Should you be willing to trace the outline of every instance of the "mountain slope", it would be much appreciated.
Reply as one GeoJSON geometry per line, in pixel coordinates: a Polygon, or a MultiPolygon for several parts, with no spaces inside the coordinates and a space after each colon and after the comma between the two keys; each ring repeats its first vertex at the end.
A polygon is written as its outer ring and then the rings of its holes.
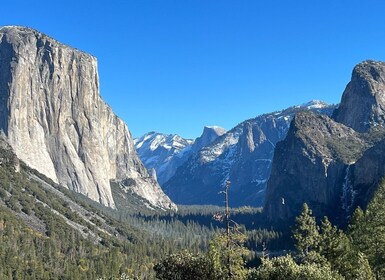
{"type": "MultiPolygon", "coordinates": [[[[153,264],[164,257],[165,252],[171,253],[185,248],[190,250],[199,251],[206,247],[209,239],[215,232],[207,226],[199,226],[195,221],[190,221],[186,224],[171,211],[167,213],[163,209],[151,210],[139,201],[137,194],[126,195],[121,188],[113,185],[113,194],[118,210],[106,207],[82,195],[55,184],[52,180],[32,169],[18,159],[7,142],[0,135],[0,279],[56,279],[85,279],[89,280],[102,279],[154,279],[153,264]],[[163,215],[163,219],[158,218],[163,215]]],[[[210,221],[211,215],[206,216],[210,221]]]]}
{"type": "Polygon", "coordinates": [[[270,174],[271,163],[276,143],[285,137],[291,120],[296,112],[303,110],[310,110],[325,113],[330,115],[334,107],[319,101],[314,101],[300,106],[292,107],[282,111],[269,114],[265,114],[243,122],[218,138],[211,144],[202,149],[178,169],[175,174],[163,187],[165,191],[176,203],[185,204],[212,204],[223,205],[223,197],[217,194],[223,189],[226,180],[231,180],[230,195],[230,205],[235,206],[246,205],[261,206],[264,198],[264,193],[267,180],[270,174]]]}
{"type": "Polygon", "coordinates": [[[174,208],[176,207],[162,191],[156,181],[151,178],[137,156],[130,132],[124,122],[115,115],[110,108],[100,97],[96,58],[78,50],[68,47],[45,35],[29,28],[11,26],[0,28],[0,104],[0,129],[6,136],[17,156],[27,164],[63,186],[81,193],[107,206],[114,208],[115,204],[111,193],[110,180],[122,181],[128,178],[133,179],[128,187],[157,207],[174,208]]]}
{"type": "Polygon", "coordinates": [[[122,250],[124,243],[133,249],[130,243],[139,241],[140,233],[136,230],[122,225],[120,229],[97,210],[68,196],[69,191],[56,185],[48,179],[19,160],[5,141],[0,138],[0,199],[0,245],[2,252],[0,256],[0,279],[62,279],[61,277],[68,279],[96,279],[96,276],[109,276],[116,275],[120,272],[111,264],[119,259],[117,265],[127,267],[131,261],[128,253],[125,257],[115,249],[122,250]],[[94,266],[100,268],[93,271],[86,269],[94,266]],[[116,253],[115,261],[111,256],[116,253]],[[81,263],[84,269],[78,269],[81,263]],[[109,249],[107,244],[114,244],[109,249]]]}

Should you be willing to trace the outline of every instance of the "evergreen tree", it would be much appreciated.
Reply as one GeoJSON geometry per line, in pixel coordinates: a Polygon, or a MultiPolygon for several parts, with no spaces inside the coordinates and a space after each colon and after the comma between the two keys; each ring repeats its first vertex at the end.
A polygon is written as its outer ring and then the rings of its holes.
{"type": "Polygon", "coordinates": [[[374,195],[366,210],[357,209],[354,213],[349,229],[349,235],[351,238],[355,247],[363,254],[367,257],[376,279],[385,279],[385,202],[385,179],[382,179],[377,190],[374,195]]]}
{"type": "Polygon", "coordinates": [[[288,256],[279,257],[271,259],[264,259],[261,266],[256,269],[250,271],[247,280],[296,280],[300,279],[313,280],[340,280],[344,279],[341,275],[331,270],[330,265],[321,265],[313,263],[297,264],[291,256],[287,255],[288,256]]]}
{"type": "Polygon", "coordinates": [[[293,231],[293,240],[294,238],[296,248],[298,249],[302,256],[306,256],[309,252],[311,250],[317,247],[319,242],[319,228],[316,223],[315,217],[312,215],[312,211],[305,202],[303,205],[301,214],[296,218],[295,223],[295,227],[293,231]]]}
{"type": "Polygon", "coordinates": [[[226,234],[222,234],[218,235],[211,240],[208,255],[208,259],[209,259],[213,269],[217,275],[218,279],[232,279],[241,280],[246,278],[247,272],[245,265],[244,257],[250,252],[244,247],[246,236],[241,233],[237,232],[230,234],[230,240],[228,241],[226,234]]]}
{"type": "Polygon", "coordinates": [[[209,261],[205,256],[199,255],[194,255],[186,251],[184,251],[179,253],[170,255],[154,266],[154,269],[156,273],[156,278],[160,280],[218,280],[221,278],[217,278],[213,270],[209,261]]]}
{"type": "Polygon", "coordinates": [[[373,279],[373,275],[367,259],[365,255],[355,249],[347,235],[336,227],[331,224],[327,217],[323,218],[320,229],[321,230],[320,237],[320,241],[317,249],[321,255],[325,257],[331,265],[332,269],[337,271],[347,279],[353,279],[368,280],[373,279]]]}

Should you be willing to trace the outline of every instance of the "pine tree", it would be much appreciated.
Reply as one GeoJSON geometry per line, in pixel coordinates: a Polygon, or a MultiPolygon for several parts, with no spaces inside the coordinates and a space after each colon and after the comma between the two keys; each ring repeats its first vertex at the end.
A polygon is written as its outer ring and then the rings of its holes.
{"type": "Polygon", "coordinates": [[[332,269],[337,271],[347,279],[366,280],[373,280],[373,274],[369,265],[366,255],[356,250],[347,235],[335,226],[332,226],[328,219],[325,216],[321,226],[321,235],[319,246],[320,253],[328,260],[331,265],[332,269]]]}
{"type": "Polygon", "coordinates": [[[245,279],[247,272],[244,266],[245,263],[244,258],[249,252],[244,246],[244,243],[247,237],[243,234],[238,232],[230,232],[230,244],[228,244],[227,234],[219,234],[210,242],[210,246],[208,254],[208,258],[214,271],[219,279],[233,279],[240,280],[245,279]],[[230,264],[228,263],[230,260],[230,264]]]}
{"type": "Polygon", "coordinates": [[[295,228],[293,232],[293,238],[295,242],[295,246],[302,256],[306,256],[310,250],[316,248],[319,242],[319,228],[316,223],[315,217],[312,216],[312,212],[306,203],[304,203],[301,214],[296,218],[295,228]]]}
{"type": "Polygon", "coordinates": [[[358,209],[354,212],[349,229],[349,235],[351,238],[354,246],[367,257],[376,279],[385,279],[385,202],[385,178],[380,183],[378,188],[367,208],[365,211],[358,209]]]}

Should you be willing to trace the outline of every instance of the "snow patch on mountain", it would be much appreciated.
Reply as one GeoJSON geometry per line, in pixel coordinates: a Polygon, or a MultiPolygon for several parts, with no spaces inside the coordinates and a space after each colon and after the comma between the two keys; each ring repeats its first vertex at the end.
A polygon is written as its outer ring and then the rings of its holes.
{"type": "Polygon", "coordinates": [[[305,110],[310,110],[318,113],[330,115],[334,109],[335,105],[328,105],[321,101],[315,100],[307,103],[271,113],[261,115],[243,122],[214,140],[211,144],[204,147],[188,159],[163,186],[165,191],[176,203],[185,204],[212,204],[223,205],[223,199],[217,195],[222,189],[227,180],[231,180],[232,206],[250,205],[261,206],[263,202],[267,181],[269,177],[276,143],[284,139],[290,126],[291,121],[296,113],[305,110]]]}
{"type": "Polygon", "coordinates": [[[226,130],[218,126],[205,126],[202,135],[195,140],[185,139],[178,135],[174,134],[165,134],[153,132],[148,133],[141,137],[134,139],[134,143],[140,158],[148,170],[149,169],[154,169],[159,183],[162,184],[172,177],[179,166],[180,166],[193,154],[197,153],[204,147],[210,144],[220,136],[224,134],[226,130]]]}

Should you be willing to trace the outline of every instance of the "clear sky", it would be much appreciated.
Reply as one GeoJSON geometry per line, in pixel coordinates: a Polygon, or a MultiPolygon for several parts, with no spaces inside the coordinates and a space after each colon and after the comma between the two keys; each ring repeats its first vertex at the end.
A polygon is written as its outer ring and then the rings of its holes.
{"type": "Polygon", "coordinates": [[[102,97],[127,124],[134,136],[140,136],[149,131],[179,134],[184,137],[194,138],[200,135],[204,125],[217,125],[230,129],[244,120],[261,114],[318,99],[331,103],[339,102],[354,65],[366,59],[385,60],[385,1],[361,0],[280,0],[170,0],[84,1],[80,0],[52,1],[43,0],[35,1],[2,1],[0,25],[21,25],[34,28],[47,34],[62,42],[92,54],[98,58],[102,97]]]}

